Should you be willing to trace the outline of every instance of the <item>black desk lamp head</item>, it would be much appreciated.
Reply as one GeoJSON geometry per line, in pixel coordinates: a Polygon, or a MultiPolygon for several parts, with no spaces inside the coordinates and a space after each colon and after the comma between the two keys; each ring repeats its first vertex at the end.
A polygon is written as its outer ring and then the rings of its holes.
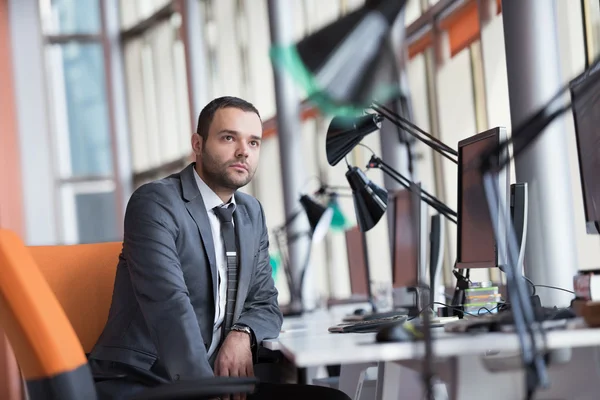
{"type": "Polygon", "coordinates": [[[313,241],[314,242],[318,242],[324,238],[328,230],[332,220],[333,214],[333,210],[318,203],[309,196],[307,195],[301,195],[300,202],[306,215],[310,226],[310,235],[313,241]]]}
{"type": "Polygon", "coordinates": [[[309,99],[318,105],[321,110],[334,113],[344,113],[348,115],[356,115],[375,98],[384,101],[398,94],[399,88],[391,91],[388,82],[383,82],[379,73],[374,72],[382,69],[387,62],[386,55],[390,29],[406,4],[406,0],[370,0],[357,10],[324,27],[291,46],[276,46],[271,48],[270,55],[275,66],[287,70],[306,91],[309,99]]]}
{"type": "Polygon", "coordinates": [[[381,218],[387,209],[388,197],[387,191],[370,181],[360,169],[356,167],[349,167],[346,176],[352,190],[357,222],[361,232],[365,232],[373,228],[381,218]]]}
{"type": "Polygon", "coordinates": [[[368,114],[357,118],[350,118],[342,116],[338,116],[332,119],[329,126],[326,137],[326,154],[328,163],[332,166],[336,165],[362,141],[364,137],[373,132],[379,130],[383,117],[377,114],[368,114]]]}

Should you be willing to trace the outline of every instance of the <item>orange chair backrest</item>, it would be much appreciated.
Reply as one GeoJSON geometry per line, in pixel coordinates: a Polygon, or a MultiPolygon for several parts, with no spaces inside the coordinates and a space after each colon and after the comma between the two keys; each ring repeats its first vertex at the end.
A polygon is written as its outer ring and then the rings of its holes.
{"type": "Polygon", "coordinates": [[[49,377],[76,369],[86,364],[87,360],[78,338],[65,313],[37,265],[29,250],[15,233],[7,230],[0,230],[0,321],[12,346],[25,379],[29,380],[49,377]]]}
{"type": "Polygon", "coordinates": [[[79,338],[85,352],[89,353],[96,342],[106,323],[111,302],[118,258],[123,244],[119,242],[109,242],[107,243],[49,246],[30,246],[29,250],[65,312],[79,338]]]}

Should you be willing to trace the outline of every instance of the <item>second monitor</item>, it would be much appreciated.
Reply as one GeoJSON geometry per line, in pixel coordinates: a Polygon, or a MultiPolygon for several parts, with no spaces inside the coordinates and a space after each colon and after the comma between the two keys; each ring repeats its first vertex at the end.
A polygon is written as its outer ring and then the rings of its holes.
{"type": "Polygon", "coordinates": [[[400,190],[394,194],[393,206],[394,218],[392,265],[392,272],[394,307],[414,307],[418,305],[418,298],[416,288],[420,282],[426,283],[427,270],[426,255],[426,208],[422,206],[419,194],[419,185],[413,184],[410,190],[400,190]]]}
{"type": "MultiPolygon", "coordinates": [[[[498,248],[507,248],[499,245],[495,236],[481,174],[478,167],[479,156],[487,150],[507,139],[507,133],[505,128],[497,127],[460,141],[458,145],[458,214],[457,237],[457,269],[492,268],[506,264],[507,255],[499,253],[498,248]]],[[[507,165],[497,176],[494,181],[495,188],[499,193],[501,201],[496,214],[500,216],[499,225],[501,232],[506,232],[508,224],[503,218],[508,218],[508,205],[510,181],[509,167],[507,165]]],[[[498,240],[506,240],[506,234],[502,234],[498,240]]]]}

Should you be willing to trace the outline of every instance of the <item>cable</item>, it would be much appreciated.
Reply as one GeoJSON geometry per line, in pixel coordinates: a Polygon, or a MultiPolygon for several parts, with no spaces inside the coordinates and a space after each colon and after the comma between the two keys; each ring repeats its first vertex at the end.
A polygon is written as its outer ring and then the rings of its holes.
{"type": "Polygon", "coordinates": [[[558,287],[547,285],[539,284],[535,285],[532,281],[527,278],[524,279],[526,279],[531,283],[533,284],[534,289],[535,291],[535,287],[541,287],[553,289],[562,291],[575,295],[575,292],[574,292],[570,290],[558,287]]]}
{"type": "Polygon", "coordinates": [[[360,143],[356,144],[365,148],[371,152],[372,156],[375,156],[375,152],[368,146],[362,143],[360,143]]]}
{"type": "MultiPolygon", "coordinates": [[[[536,294],[536,286],[533,281],[524,275],[521,276],[530,284],[532,288],[532,292],[531,296],[535,296],[536,294]]],[[[499,270],[505,273],[506,273],[504,265],[501,265],[497,268],[499,268],[499,270]]],[[[539,286],[538,284],[537,286],[539,286]]]]}
{"type": "Polygon", "coordinates": [[[527,277],[523,275],[523,277],[532,287],[532,295],[530,296],[535,296],[536,294],[536,286],[533,282],[533,281],[528,278],[527,277]]]}
{"type": "Polygon", "coordinates": [[[467,315],[473,316],[477,316],[478,315],[466,312],[465,312],[459,307],[452,306],[441,302],[439,302],[435,301],[430,303],[421,309],[416,316],[413,317],[408,319],[408,321],[418,318],[423,312],[427,310],[433,305],[440,305],[449,308],[467,315]]]}

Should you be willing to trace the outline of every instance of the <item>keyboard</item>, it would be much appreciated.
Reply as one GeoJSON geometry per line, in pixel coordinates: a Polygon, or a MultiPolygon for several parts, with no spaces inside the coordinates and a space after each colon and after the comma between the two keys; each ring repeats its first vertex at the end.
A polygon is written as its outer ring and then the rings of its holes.
{"type": "Polygon", "coordinates": [[[408,319],[408,315],[395,315],[393,316],[354,322],[346,322],[335,326],[329,327],[328,331],[332,333],[363,333],[378,332],[383,327],[393,324],[404,323],[408,319]]]}
{"type": "Polygon", "coordinates": [[[391,317],[396,317],[406,315],[408,315],[408,309],[398,309],[390,311],[384,312],[371,313],[359,315],[353,314],[348,315],[343,318],[343,322],[353,322],[374,320],[378,320],[391,317]]]}

